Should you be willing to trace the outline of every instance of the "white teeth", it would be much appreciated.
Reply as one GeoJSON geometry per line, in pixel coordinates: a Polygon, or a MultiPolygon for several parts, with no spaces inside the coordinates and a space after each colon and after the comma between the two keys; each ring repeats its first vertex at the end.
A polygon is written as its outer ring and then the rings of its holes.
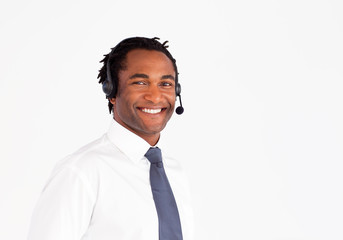
{"type": "Polygon", "coordinates": [[[146,113],[153,114],[160,113],[162,109],[154,109],[142,108],[141,110],[146,113]]]}

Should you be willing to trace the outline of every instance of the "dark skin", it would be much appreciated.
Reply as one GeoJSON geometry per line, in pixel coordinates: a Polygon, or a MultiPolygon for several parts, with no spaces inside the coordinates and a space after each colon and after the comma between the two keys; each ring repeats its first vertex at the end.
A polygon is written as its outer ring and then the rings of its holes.
{"type": "Polygon", "coordinates": [[[163,53],[158,51],[152,50],[135,49],[128,52],[125,62],[126,69],[119,71],[119,79],[117,97],[109,99],[113,106],[113,111],[114,119],[120,124],[145,140],[153,147],[158,142],[161,132],[164,128],[171,117],[174,111],[176,95],[175,94],[175,72],[171,60],[163,53]]]}

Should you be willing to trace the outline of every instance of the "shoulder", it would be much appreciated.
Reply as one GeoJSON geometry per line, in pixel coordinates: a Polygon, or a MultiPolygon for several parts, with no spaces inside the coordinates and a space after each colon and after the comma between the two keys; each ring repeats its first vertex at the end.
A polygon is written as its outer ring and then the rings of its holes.
{"type": "Polygon", "coordinates": [[[50,178],[53,178],[63,172],[68,172],[76,177],[85,180],[83,181],[97,182],[99,175],[108,165],[108,161],[121,157],[121,153],[115,145],[108,140],[108,139],[105,133],[103,136],[96,140],[87,144],[71,154],[58,161],[53,170],[50,178]]]}
{"type": "Polygon", "coordinates": [[[119,153],[119,151],[107,138],[106,133],[102,137],[82,147],[73,153],[68,155],[57,163],[53,171],[58,171],[59,169],[67,167],[74,168],[83,169],[92,168],[108,158],[109,155],[115,155],[119,153]]]}

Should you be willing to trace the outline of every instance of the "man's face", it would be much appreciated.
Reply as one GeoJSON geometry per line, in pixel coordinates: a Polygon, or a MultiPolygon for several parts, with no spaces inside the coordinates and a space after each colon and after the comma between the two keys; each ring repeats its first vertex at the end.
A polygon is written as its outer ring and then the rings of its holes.
{"type": "Polygon", "coordinates": [[[158,141],[160,131],[162,131],[173,114],[175,103],[175,72],[171,60],[163,53],[158,51],[152,50],[135,49],[128,52],[124,65],[127,67],[119,72],[119,76],[118,92],[116,98],[109,99],[114,106],[113,108],[114,118],[117,122],[141,137],[153,145],[158,141]]]}

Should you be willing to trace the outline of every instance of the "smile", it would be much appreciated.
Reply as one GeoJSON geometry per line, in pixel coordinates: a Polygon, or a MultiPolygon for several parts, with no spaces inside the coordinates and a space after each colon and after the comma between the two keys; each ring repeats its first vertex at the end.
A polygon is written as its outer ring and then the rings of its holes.
{"type": "Polygon", "coordinates": [[[141,111],[146,113],[153,114],[157,114],[161,112],[161,111],[165,109],[163,108],[154,109],[144,108],[139,108],[141,111]]]}

